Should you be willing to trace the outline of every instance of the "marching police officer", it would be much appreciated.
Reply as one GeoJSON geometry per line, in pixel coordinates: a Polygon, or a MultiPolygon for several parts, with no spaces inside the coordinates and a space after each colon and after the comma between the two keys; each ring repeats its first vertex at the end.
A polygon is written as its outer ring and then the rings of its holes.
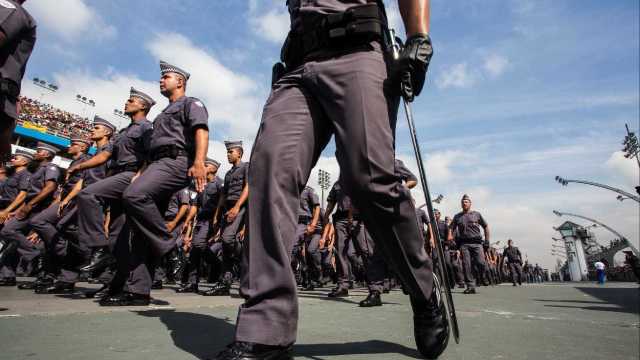
{"type": "Polygon", "coordinates": [[[304,285],[304,290],[313,290],[314,286],[311,283],[308,274],[309,267],[307,266],[306,255],[306,245],[312,234],[316,231],[316,227],[319,220],[320,210],[320,203],[319,198],[312,188],[305,186],[300,196],[300,206],[298,212],[298,225],[296,233],[298,239],[294,247],[291,260],[294,271],[297,272],[296,276],[300,275],[300,283],[304,285]]]}
{"type": "Polygon", "coordinates": [[[207,251],[210,239],[214,236],[213,231],[214,216],[223,191],[223,180],[216,175],[220,165],[218,161],[211,159],[207,159],[205,163],[207,171],[208,182],[204,191],[198,194],[195,203],[196,206],[192,206],[188,222],[195,221],[193,234],[185,239],[187,248],[189,248],[189,259],[185,269],[187,273],[187,282],[175,291],[181,293],[198,293],[199,274],[198,272],[203,258],[207,251]]]}
{"type": "Polygon", "coordinates": [[[241,250],[238,240],[238,235],[244,226],[246,206],[249,194],[248,179],[249,163],[242,162],[243,150],[241,141],[225,141],[227,152],[227,160],[233,166],[225,175],[223,192],[214,217],[214,229],[218,227],[217,221],[221,217],[220,241],[222,241],[223,260],[221,276],[217,283],[209,290],[201,293],[206,296],[222,296],[229,295],[232,282],[234,265],[240,262],[241,250]]]}
{"type": "MultiPolygon", "coordinates": [[[[116,252],[119,259],[117,277],[112,281],[110,291],[115,292],[120,291],[127,273],[129,252],[129,231],[126,225],[122,197],[125,190],[147,161],[149,140],[153,125],[146,117],[155,102],[150,96],[131,87],[129,97],[125,104],[125,112],[132,122],[114,137],[112,152],[104,151],[82,163],[69,169],[70,173],[104,165],[109,160],[109,176],[86,187],[77,195],[78,219],[78,240],[93,251],[90,263],[79,270],[86,272],[95,272],[107,267],[115,262],[112,252],[116,252]],[[107,208],[109,209],[109,230],[105,233],[105,216],[107,208]]],[[[115,130],[112,124],[96,115],[94,123],[115,130]]]]}
{"type": "MultiPolygon", "coordinates": [[[[55,227],[59,242],[55,248],[56,255],[60,257],[60,274],[54,284],[46,288],[40,288],[39,293],[56,294],[61,294],[73,292],[80,273],[78,268],[88,262],[91,252],[86,243],[80,243],[77,238],[77,223],[78,213],[75,199],[81,190],[105,178],[106,174],[106,162],[101,165],[74,172],[69,176],[81,175],[74,188],[58,205],[58,213],[60,217],[55,227]]],[[[113,146],[110,141],[115,129],[113,125],[98,117],[94,123],[90,139],[95,142],[96,152],[94,156],[84,161],[83,163],[89,162],[113,152],[113,146]]]]}
{"type": "Polygon", "coordinates": [[[486,273],[488,268],[484,255],[483,243],[490,241],[490,234],[488,225],[480,213],[471,209],[471,198],[465,193],[461,200],[462,212],[455,215],[450,226],[448,238],[452,240],[455,233],[455,242],[459,246],[463,259],[462,263],[467,287],[464,292],[466,294],[475,294],[475,278],[473,273],[472,264],[478,267],[478,275],[486,273]],[[483,238],[482,231],[484,231],[484,241],[483,238]]]}
{"type": "Polygon", "coordinates": [[[0,2],[0,163],[5,161],[11,151],[11,138],[19,112],[18,105],[18,97],[20,93],[22,79],[24,75],[27,63],[34,47],[36,40],[36,22],[22,6],[25,0],[6,0],[0,2]]]}
{"type": "Polygon", "coordinates": [[[12,205],[21,191],[25,192],[23,195],[26,195],[26,191],[28,189],[29,179],[32,173],[27,169],[30,163],[34,158],[32,153],[18,149],[11,160],[12,170],[3,184],[0,188],[0,225],[4,223],[10,213],[18,207],[19,203],[12,205]]]}
{"type": "MultiPolygon", "coordinates": [[[[61,171],[59,167],[51,162],[55,156],[60,151],[56,146],[41,142],[37,145],[37,151],[33,160],[39,162],[38,169],[31,175],[28,188],[22,202],[12,218],[6,221],[3,228],[0,232],[0,242],[5,243],[0,254],[0,267],[12,254],[17,248],[24,260],[31,261],[42,254],[42,250],[25,237],[32,228],[30,221],[39,213],[48,207],[54,200],[54,195],[61,177],[61,171]]],[[[45,278],[39,277],[37,281],[19,285],[23,289],[32,289],[40,284],[45,278]]],[[[10,268],[5,277],[15,278],[15,264],[5,264],[10,268]]]]}
{"type": "MultiPolygon", "coordinates": [[[[252,193],[248,208],[247,273],[248,280],[241,281],[241,292],[247,301],[240,308],[236,327],[235,342],[218,355],[218,359],[256,358],[287,358],[296,339],[298,310],[295,280],[288,261],[295,240],[296,216],[300,193],[321,152],[333,134],[336,142],[336,155],[347,192],[352,198],[374,240],[383,244],[382,249],[396,269],[410,295],[414,314],[414,330],[418,349],[425,357],[435,357],[443,351],[448,340],[448,325],[433,290],[432,264],[423,247],[410,194],[395,174],[394,150],[396,113],[400,92],[400,84],[390,79],[382,43],[385,22],[380,0],[336,0],[312,1],[288,0],[291,17],[291,31],[281,54],[287,67],[277,64],[271,94],[264,108],[261,126],[252,151],[249,184],[252,193]]],[[[399,1],[408,36],[405,47],[389,73],[403,75],[403,95],[410,100],[421,92],[432,51],[429,36],[429,8],[427,0],[399,1]]]]}
{"type": "Polygon", "coordinates": [[[208,145],[208,113],[204,105],[199,99],[186,96],[186,88],[190,74],[177,66],[160,61],[160,91],[169,101],[169,105],[155,118],[149,148],[150,162],[138,178],[127,187],[123,195],[123,201],[128,220],[138,236],[134,236],[131,242],[131,273],[126,285],[127,291],[103,298],[99,305],[111,306],[148,305],[150,300],[150,292],[154,276],[154,269],[159,259],[175,247],[175,241],[167,228],[161,207],[166,205],[171,195],[189,185],[192,178],[197,192],[203,191],[206,184],[205,162],[208,145]]]}
{"type": "MultiPolygon", "coordinates": [[[[79,192],[80,188],[75,187],[81,179],[82,173],[75,173],[66,180],[60,187],[60,191],[56,196],[56,200],[47,208],[34,217],[30,222],[32,228],[39,238],[44,242],[45,248],[43,256],[45,257],[45,269],[47,281],[42,283],[35,289],[37,293],[42,293],[43,290],[50,285],[60,272],[60,257],[56,256],[56,248],[59,240],[56,226],[60,217],[60,203],[64,201],[67,203],[79,192]]],[[[76,165],[86,160],[89,156],[87,153],[92,142],[82,138],[75,138],[71,140],[67,153],[72,156],[73,160],[69,166],[76,165]]]]}
{"type": "Polygon", "coordinates": [[[441,218],[441,213],[438,209],[434,209],[435,218],[438,226],[439,237],[443,243],[443,246],[445,258],[444,264],[449,274],[449,278],[451,282],[450,287],[453,288],[457,282],[460,286],[464,287],[464,280],[458,252],[455,242],[451,239],[448,238],[448,225],[446,221],[441,218]]]}

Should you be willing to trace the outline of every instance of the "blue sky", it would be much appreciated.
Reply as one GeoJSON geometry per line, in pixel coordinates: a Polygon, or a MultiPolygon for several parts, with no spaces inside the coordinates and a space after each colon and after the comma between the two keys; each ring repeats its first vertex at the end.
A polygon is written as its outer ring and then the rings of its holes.
{"type": "MultiPolygon", "coordinates": [[[[414,109],[432,191],[446,196],[441,208],[449,215],[459,210],[459,197],[467,191],[493,228],[493,242],[511,237],[527,252],[531,261],[551,266],[556,262],[550,255],[552,227],[564,221],[550,213],[554,209],[582,214],[599,220],[622,232],[638,246],[639,208],[628,201],[616,202],[614,192],[573,184],[565,188],[552,181],[555,175],[606,183],[632,191],[639,181],[638,167],[619,153],[625,122],[637,131],[639,124],[639,3],[635,1],[432,1],[432,34],[435,52],[424,94],[415,102],[414,109]]],[[[210,155],[223,159],[222,140],[238,137],[251,144],[260,118],[262,105],[268,94],[271,68],[289,23],[283,0],[195,1],[164,2],[152,1],[29,0],[26,6],[39,22],[39,39],[27,72],[27,78],[40,77],[60,85],[58,94],[45,94],[43,99],[66,109],[91,116],[95,112],[108,117],[116,107],[120,109],[131,85],[147,90],[160,100],[155,113],[166,104],[157,88],[159,58],[181,65],[193,73],[189,91],[204,101],[210,111],[212,134],[210,155]],[[73,99],[78,92],[91,97],[98,103],[95,109],[85,109],[73,99]]],[[[397,155],[415,169],[403,116],[399,118],[397,155]]],[[[337,179],[338,171],[330,144],[318,163],[337,179]]],[[[395,1],[387,1],[394,26],[401,27],[395,1]]],[[[41,98],[39,89],[25,81],[24,93],[41,98]]],[[[612,237],[603,230],[595,230],[603,244],[612,237]]],[[[419,203],[423,203],[421,191],[415,192],[419,203]]],[[[309,185],[317,183],[315,169],[309,185]]]]}

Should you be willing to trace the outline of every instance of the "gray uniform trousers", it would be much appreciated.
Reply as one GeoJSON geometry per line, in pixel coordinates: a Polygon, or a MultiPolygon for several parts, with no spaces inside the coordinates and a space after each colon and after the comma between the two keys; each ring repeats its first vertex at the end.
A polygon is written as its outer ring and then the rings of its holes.
{"type": "Polygon", "coordinates": [[[237,235],[245,224],[246,206],[242,206],[233,222],[227,223],[225,214],[230,208],[228,207],[224,209],[223,216],[223,222],[221,230],[221,239],[223,250],[223,264],[222,275],[220,280],[227,285],[231,285],[233,278],[233,273],[232,273],[234,264],[241,261],[241,249],[240,249],[237,235]]]}
{"type": "Polygon", "coordinates": [[[482,244],[470,243],[463,243],[458,246],[462,255],[462,262],[465,280],[467,287],[472,289],[475,288],[476,283],[472,264],[475,264],[479,270],[479,275],[483,274],[487,271],[488,267],[485,261],[483,248],[482,244]]]}
{"type": "MultiPolygon", "coordinates": [[[[34,208],[25,219],[17,219],[17,217],[13,217],[4,223],[4,225],[0,233],[0,239],[18,243],[17,253],[26,261],[30,261],[43,253],[44,249],[44,244],[40,243],[35,245],[28,241],[26,237],[31,230],[30,222],[42,209],[34,208]]],[[[3,264],[3,268],[0,272],[3,277],[11,278],[15,276],[15,272],[18,262],[18,257],[10,257],[6,264],[3,264]]]]}
{"type": "Polygon", "coordinates": [[[246,302],[240,307],[236,329],[235,340],[275,345],[291,344],[296,340],[298,309],[295,279],[290,268],[290,254],[295,241],[300,190],[305,186],[311,171],[331,135],[335,134],[336,154],[347,191],[358,208],[372,237],[404,283],[408,292],[418,300],[425,300],[432,294],[432,264],[423,247],[410,195],[395,175],[395,123],[399,98],[384,90],[388,70],[378,43],[368,49],[321,61],[310,61],[288,73],[275,84],[264,108],[262,122],[253,148],[249,173],[248,238],[245,242],[246,267],[240,288],[246,302]]]}
{"type": "Polygon", "coordinates": [[[446,268],[448,272],[450,281],[455,284],[460,284],[464,283],[464,277],[461,264],[460,259],[456,258],[457,254],[456,250],[444,250],[445,256],[445,262],[446,268]]]}
{"type": "Polygon", "coordinates": [[[312,281],[319,282],[322,272],[322,254],[319,248],[319,244],[322,234],[318,232],[314,232],[314,233],[306,237],[305,241],[306,243],[306,257],[305,262],[307,267],[307,271],[312,281]]]}
{"type": "MultiPolygon", "coordinates": [[[[350,275],[350,263],[349,248],[354,246],[349,244],[350,234],[348,222],[346,218],[334,221],[335,235],[334,249],[336,270],[338,282],[337,283],[338,288],[343,289],[347,289],[349,285],[350,275]]],[[[351,258],[352,260],[355,253],[352,248],[352,254],[351,258]]]]}
{"type": "Polygon", "coordinates": [[[382,292],[384,285],[385,270],[384,257],[379,252],[375,251],[375,244],[371,236],[362,222],[357,220],[353,222],[351,237],[351,242],[360,258],[365,269],[366,282],[369,292],[373,291],[382,292]]]}
{"type": "MultiPolygon", "coordinates": [[[[60,241],[58,230],[56,226],[61,217],[58,214],[59,202],[55,202],[39,213],[30,220],[30,224],[32,228],[39,236],[44,243],[46,255],[48,259],[47,267],[46,271],[50,273],[56,274],[60,273],[60,269],[62,258],[66,253],[66,241],[60,241]]],[[[66,207],[73,207],[73,204],[70,204],[66,207]]]]}
{"type": "Polygon", "coordinates": [[[521,264],[509,262],[509,267],[511,274],[511,278],[514,285],[517,283],[521,284],[522,280],[522,268],[521,264]],[[517,275],[517,279],[516,281],[516,277],[517,275]]]}
{"type": "Polygon", "coordinates": [[[152,162],[142,174],[132,183],[127,187],[123,195],[124,207],[128,218],[127,220],[135,234],[131,242],[131,250],[132,254],[129,278],[127,282],[128,291],[138,294],[149,295],[153,280],[155,267],[160,258],[175,247],[176,242],[166,228],[165,220],[159,204],[166,204],[173,194],[189,185],[189,179],[187,175],[189,164],[187,157],[179,155],[176,159],[164,158],[152,162]]]}
{"type": "MultiPolygon", "coordinates": [[[[167,269],[165,260],[160,262],[157,266],[154,275],[154,281],[162,280],[160,281],[167,279],[167,270],[171,271],[174,269],[167,269]]],[[[180,245],[177,243],[181,242],[181,235],[184,228],[184,221],[181,221],[173,230],[170,234],[171,234],[171,241],[175,244],[174,248],[180,245]]],[[[167,219],[170,220],[172,219],[167,219]]]]}
{"type": "Polygon", "coordinates": [[[125,218],[122,205],[122,197],[125,190],[130,184],[131,180],[136,173],[132,171],[124,171],[108,177],[88,186],[79,193],[77,197],[78,219],[78,236],[79,242],[90,248],[108,246],[113,249],[120,234],[125,224],[125,218]],[[105,212],[108,206],[110,210],[109,236],[107,237],[104,229],[105,212]]]}
{"type": "Polygon", "coordinates": [[[188,274],[187,277],[187,281],[192,284],[198,284],[199,280],[199,276],[198,272],[202,261],[208,248],[208,240],[210,236],[211,226],[211,220],[197,220],[192,237],[191,248],[189,254],[189,260],[185,270],[188,274]]]}

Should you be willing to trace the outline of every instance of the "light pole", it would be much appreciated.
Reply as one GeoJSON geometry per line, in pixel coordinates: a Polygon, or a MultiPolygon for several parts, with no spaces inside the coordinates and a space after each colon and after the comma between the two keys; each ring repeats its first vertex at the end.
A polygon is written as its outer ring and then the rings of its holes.
{"type": "Polygon", "coordinates": [[[557,182],[565,186],[572,182],[577,183],[585,184],[602,188],[610,190],[615,192],[625,197],[633,200],[640,203],[640,197],[627,192],[623,190],[619,189],[603,184],[588,181],[580,180],[575,180],[565,179],[559,176],[556,176],[555,179],[557,182]]]}
{"type": "Polygon", "coordinates": [[[319,169],[318,174],[318,185],[320,186],[321,190],[321,206],[324,210],[325,206],[325,198],[324,194],[325,190],[328,190],[330,186],[330,173],[322,169],[319,169]]]}
{"type": "Polygon", "coordinates": [[[640,145],[638,141],[638,137],[634,134],[636,133],[630,131],[628,126],[629,125],[625,124],[627,134],[622,144],[626,146],[621,150],[625,152],[625,158],[635,157],[639,167],[640,167],[640,145]]]}
{"type": "Polygon", "coordinates": [[[79,94],[76,95],[76,100],[84,104],[85,105],[83,108],[84,117],[88,119],[87,112],[87,106],[94,107],[94,109],[96,105],[95,100],[91,99],[90,99],[86,96],[79,94]]]}
{"type": "MultiPolygon", "coordinates": [[[[53,93],[57,92],[59,88],[58,86],[48,82],[45,80],[37,78],[33,78],[33,83],[37,86],[43,89],[52,93],[53,93]]],[[[45,95],[45,91],[44,90],[41,94],[39,101],[42,102],[45,95]]]]}

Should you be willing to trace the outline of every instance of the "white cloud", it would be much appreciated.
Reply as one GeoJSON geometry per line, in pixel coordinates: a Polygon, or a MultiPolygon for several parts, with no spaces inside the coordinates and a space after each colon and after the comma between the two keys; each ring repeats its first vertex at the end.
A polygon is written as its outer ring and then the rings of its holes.
{"type": "Polygon", "coordinates": [[[505,57],[497,54],[491,54],[486,56],[484,61],[483,68],[489,75],[493,77],[497,77],[504,73],[507,68],[509,64],[509,60],[505,57]]]}
{"type": "Polygon", "coordinates": [[[628,159],[624,157],[624,153],[621,151],[615,151],[605,163],[606,167],[612,170],[622,178],[625,185],[627,185],[631,188],[640,185],[640,170],[635,159],[628,159]]]}
{"type": "Polygon", "coordinates": [[[477,74],[468,67],[467,63],[457,63],[445,68],[436,80],[436,84],[440,89],[455,88],[469,88],[476,84],[477,78],[477,74]]]}
{"type": "Polygon", "coordinates": [[[248,22],[255,34],[261,38],[279,45],[284,42],[290,27],[290,18],[287,9],[281,1],[265,1],[249,0],[248,22]]]}
{"type": "Polygon", "coordinates": [[[36,20],[41,27],[54,32],[64,39],[69,41],[84,37],[113,38],[117,32],[116,28],[105,23],[103,19],[90,7],[82,0],[41,0],[39,1],[29,1],[25,3],[25,7],[36,20]]]}

